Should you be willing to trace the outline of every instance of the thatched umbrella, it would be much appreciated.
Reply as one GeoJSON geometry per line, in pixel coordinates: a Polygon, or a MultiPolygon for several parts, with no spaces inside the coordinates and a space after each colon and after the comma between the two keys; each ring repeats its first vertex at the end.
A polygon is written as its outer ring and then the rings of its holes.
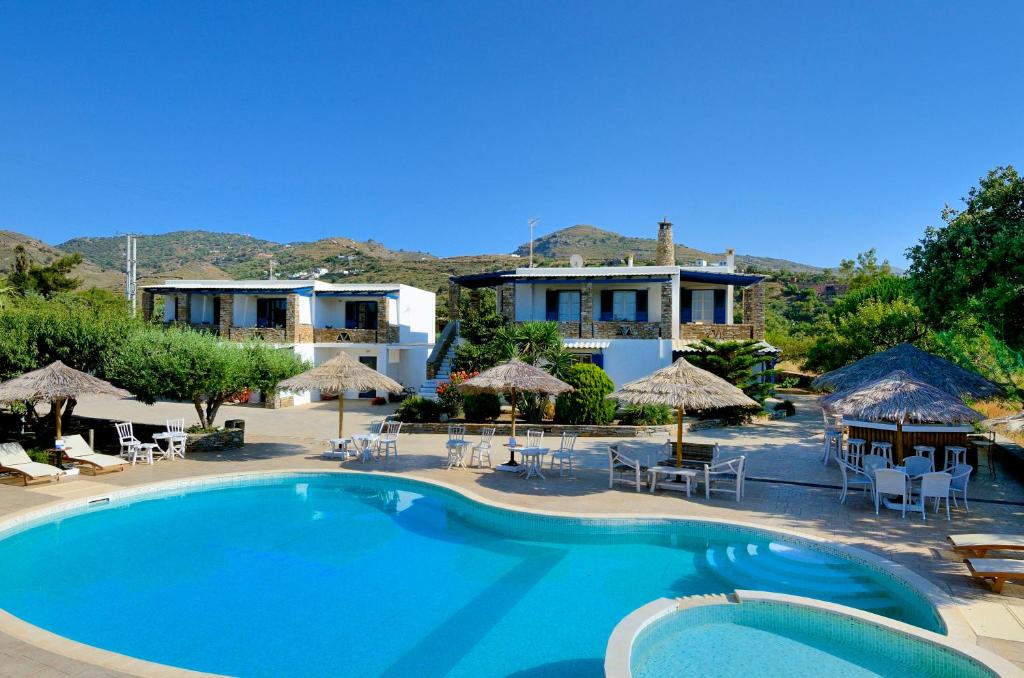
{"type": "Polygon", "coordinates": [[[348,390],[364,391],[371,390],[380,390],[398,394],[403,388],[401,384],[374,369],[367,366],[354,359],[344,351],[321,365],[279,383],[279,387],[298,392],[316,389],[326,394],[338,396],[338,437],[343,436],[344,400],[344,393],[348,390]]]}
{"type": "Polygon", "coordinates": [[[896,427],[897,457],[902,459],[902,426],[907,423],[927,423],[960,424],[982,420],[983,416],[963,403],[958,397],[915,378],[908,371],[896,370],[880,378],[856,388],[822,397],[821,405],[834,413],[855,419],[896,423],[896,427]]]}
{"type": "MultiPolygon", "coordinates": [[[[522,391],[554,395],[574,391],[573,387],[539,368],[514,358],[507,362],[488,369],[458,385],[460,392],[471,394],[478,393],[510,393],[511,413],[512,422],[511,436],[514,441],[516,425],[516,393],[522,391]]],[[[514,449],[510,456],[509,465],[515,466],[514,449]]]]}
{"type": "Polygon", "coordinates": [[[640,405],[667,405],[676,409],[677,417],[677,439],[676,460],[677,466],[682,467],[683,416],[685,410],[704,410],[728,407],[759,407],[758,403],[745,394],[742,390],[718,376],[700,368],[680,357],[671,365],[640,379],[627,383],[608,396],[622,403],[640,405]]]}
{"type": "Polygon", "coordinates": [[[879,379],[896,370],[903,370],[914,379],[937,388],[957,397],[985,398],[1001,394],[1004,389],[976,373],[965,369],[949,361],[919,349],[912,345],[904,343],[885,351],[873,354],[855,362],[817,377],[812,383],[812,387],[821,390],[830,389],[836,392],[849,390],[879,379]]]}
{"type": "Polygon", "coordinates": [[[59,360],[46,367],[25,374],[0,384],[0,403],[49,401],[54,414],[57,440],[61,438],[61,409],[65,401],[85,394],[108,395],[120,398],[132,397],[130,393],[103,380],[67,366],[59,360]]]}

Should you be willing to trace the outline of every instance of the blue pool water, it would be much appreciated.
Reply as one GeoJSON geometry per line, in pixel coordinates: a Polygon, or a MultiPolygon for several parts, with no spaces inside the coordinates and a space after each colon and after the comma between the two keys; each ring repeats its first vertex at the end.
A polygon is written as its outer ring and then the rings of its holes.
{"type": "Polygon", "coordinates": [[[716,677],[755,675],[759,678],[785,678],[802,673],[819,678],[863,678],[881,676],[895,678],[979,678],[996,676],[994,672],[975,661],[946,648],[826,611],[770,602],[745,602],[741,604],[718,604],[685,609],[659,620],[640,633],[633,645],[630,664],[633,678],[663,678],[670,676],[716,677]]]}
{"type": "Polygon", "coordinates": [[[923,599],[870,570],[814,550],[773,543],[738,528],[666,521],[591,521],[522,515],[480,505],[450,491],[406,479],[327,474],[284,477],[258,483],[157,496],[70,516],[14,534],[0,542],[0,606],[27,621],[72,639],[135,657],[193,669],[237,675],[543,676],[600,675],[607,636],[622,617],[651,599],[754,588],[818,597],[865,608],[931,629],[941,628],[932,608],[923,599]]]}

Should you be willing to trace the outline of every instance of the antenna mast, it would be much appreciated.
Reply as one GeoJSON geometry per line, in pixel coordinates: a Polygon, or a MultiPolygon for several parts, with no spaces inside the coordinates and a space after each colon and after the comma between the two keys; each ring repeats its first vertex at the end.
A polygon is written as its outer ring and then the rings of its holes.
{"type": "Polygon", "coordinates": [[[530,231],[529,254],[529,268],[533,268],[534,264],[534,229],[536,225],[540,220],[537,216],[528,220],[529,229],[530,231]]]}
{"type": "Polygon", "coordinates": [[[137,314],[136,304],[137,294],[137,239],[131,235],[126,235],[126,295],[130,303],[133,317],[137,314]]]}

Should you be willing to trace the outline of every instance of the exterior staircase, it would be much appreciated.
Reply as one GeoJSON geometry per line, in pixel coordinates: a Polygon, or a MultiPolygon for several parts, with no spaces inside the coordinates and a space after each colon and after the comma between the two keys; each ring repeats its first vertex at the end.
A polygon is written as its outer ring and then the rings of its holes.
{"type": "Polygon", "coordinates": [[[456,347],[458,343],[458,321],[453,321],[446,326],[438,342],[435,346],[435,350],[428,359],[428,374],[433,372],[433,377],[426,380],[420,387],[418,395],[433,400],[437,399],[436,390],[438,385],[450,381],[451,365],[454,358],[456,347]]]}

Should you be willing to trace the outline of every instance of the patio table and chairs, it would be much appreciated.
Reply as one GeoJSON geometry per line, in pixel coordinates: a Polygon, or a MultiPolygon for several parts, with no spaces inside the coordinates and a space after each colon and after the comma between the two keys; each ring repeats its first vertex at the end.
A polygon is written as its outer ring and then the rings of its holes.
{"type": "Polygon", "coordinates": [[[161,451],[162,457],[173,461],[176,457],[185,458],[185,451],[187,439],[187,435],[184,430],[184,418],[170,420],[166,420],[166,428],[165,432],[154,433],[152,437],[154,441],[158,446],[161,451]],[[160,441],[163,441],[166,447],[159,447],[160,441]]]}
{"type": "Polygon", "coordinates": [[[352,444],[356,451],[356,456],[362,464],[373,460],[376,443],[379,438],[379,434],[369,433],[365,434],[356,434],[351,437],[352,444]]]}
{"type": "Polygon", "coordinates": [[[695,469],[680,468],[675,466],[667,465],[660,465],[647,468],[648,481],[650,488],[650,493],[653,495],[658,488],[658,477],[663,476],[667,479],[675,478],[674,483],[683,483],[685,487],[686,497],[692,497],[692,486],[694,482],[699,480],[699,472],[695,469]]]}
{"type": "Polygon", "coordinates": [[[133,422],[119,422],[114,424],[117,431],[121,448],[120,455],[130,461],[134,467],[140,459],[150,465],[154,465],[154,451],[160,449],[156,443],[144,443],[135,437],[133,426],[133,422]]]}
{"type": "Polygon", "coordinates": [[[340,459],[344,461],[350,458],[349,447],[353,442],[351,438],[326,438],[329,448],[321,454],[326,459],[340,459]]]}

